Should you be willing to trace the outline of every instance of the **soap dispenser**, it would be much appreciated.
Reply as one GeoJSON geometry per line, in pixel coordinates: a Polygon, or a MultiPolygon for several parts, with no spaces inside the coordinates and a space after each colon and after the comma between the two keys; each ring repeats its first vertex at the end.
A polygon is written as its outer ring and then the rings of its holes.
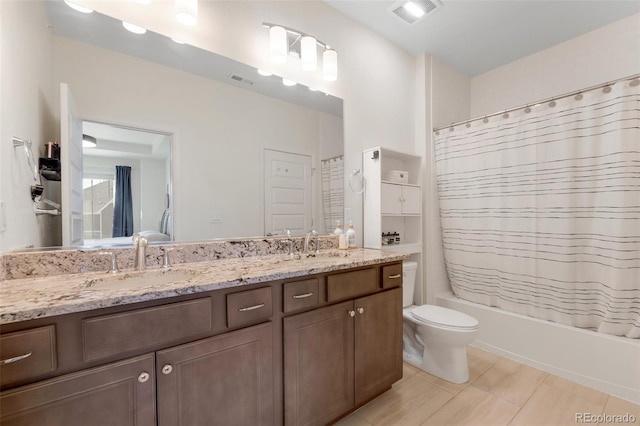
{"type": "Polygon", "coordinates": [[[353,225],[351,221],[350,221],[348,229],[346,232],[346,236],[348,241],[348,247],[351,248],[355,248],[356,246],[356,233],[353,227],[353,225]]]}
{"type": "Polygon", "coordinates": [[[343,230],[341,226],[340,220],[336,220],[336,227],[334,231],[334,235],[339,235],[343,234],[343,230]]]}

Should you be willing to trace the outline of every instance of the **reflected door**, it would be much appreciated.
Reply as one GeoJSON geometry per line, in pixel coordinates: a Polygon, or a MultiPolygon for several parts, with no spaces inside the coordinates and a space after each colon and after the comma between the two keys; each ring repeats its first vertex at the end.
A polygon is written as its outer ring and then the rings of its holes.
{"type": "Polygon", "coordinates": [[[71,92],[67,84],[61,82],[60,89],[61,135],[60,143],[61,147],[61,174],[62,228],[62,242],[65,247],[83,245],[83,175],[82,120],[78,117],[71,92]]]}
{"type": "Polygon", "coordinates": [[[311,157],[309,156],[265,149],[264,162],[265,235],[282,234],[284,229],[289,229],[295,234],[303,234],[312,228],[312,182],[311,157]]]}

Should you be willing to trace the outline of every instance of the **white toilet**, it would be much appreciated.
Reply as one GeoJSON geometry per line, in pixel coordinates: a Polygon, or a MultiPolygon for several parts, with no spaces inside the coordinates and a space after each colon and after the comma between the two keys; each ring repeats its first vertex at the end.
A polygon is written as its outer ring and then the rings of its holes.
{"type": "Polygon", "coordinates": [[[405,261],[403,265],[403,357],[405,361],[433,375],[453,383],[464,383],[468,381],[469,374],[466,351],[466,346],[474,340],[478,332],[479,324],[476,319],[466,314],[450,309],[433,305],[414,306],[413,300],[417,262],[405,261]]]}

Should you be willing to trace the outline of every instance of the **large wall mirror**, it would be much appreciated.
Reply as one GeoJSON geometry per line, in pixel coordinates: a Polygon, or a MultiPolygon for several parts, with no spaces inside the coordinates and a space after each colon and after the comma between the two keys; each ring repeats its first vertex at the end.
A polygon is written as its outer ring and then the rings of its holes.
{"type": "MultiPolygon", "coordinates": [[[[154,161],[154,176],[139,176],[140,181],[155,181],[152,198],[144,185],[139,186],[139,206],[145,197],[154,199],[154,207],[144,207],[136,214],[139,231],[158,231],[165,208],[170,212],[172,223],[170,237],[177,241],[195,241],[218,238],[252,237],[279,234],[286,227],[299,234],[315,229],[321,233],[331,232],[343,213],[343,133],[342,100],[300,85],[287,88],[278,76],[261,76],[254,68],[151,32],[139,35],[128,32],[119,21],[98,13],[81,14],[57,0],[45,2],[52,30],[53,84],[66,83],[73,96],[78,114],[86,126],[111,125],[100,130],[112,133],[104,138],[126,150],[124,139],[118,143],[112,138],[130,131],[146,130],[157,145],[164,136],[166,147],[155,151],[166,153],[166,158],[128,159],[114,150],[100,158],[85,148],[84,178],[98,181],[107,169],[130,162],[142,172],[141,161],[154,161]],[[164,174],[160,173],[160,161],[165,161],[164,174]],[[306,183],[299,186],[300,175],[306,183]]],[[[84,206],[94,208],[91,225],[87,224],[84,234],[89,246],[109,242],[96,229],[95,206],[85,200],[84,206]]]]}

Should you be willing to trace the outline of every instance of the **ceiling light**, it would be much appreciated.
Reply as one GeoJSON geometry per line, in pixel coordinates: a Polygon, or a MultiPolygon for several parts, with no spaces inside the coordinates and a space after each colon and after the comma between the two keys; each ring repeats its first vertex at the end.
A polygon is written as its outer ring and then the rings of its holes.
{"type": "Polygon", "coordinates": [[[315,92],[318,90],[312,87],[308,87],[309,90],[313,92],[315,92]]]}
{"type": "Polygon", "coordinates": [[[271,62],[278,64],[285,64],[289,56],[300,60],[301,68],[306,71],[313,71],[317,69],[318,65],[318,45],[322,49],[323,65],[323,72],[324,80],[329,81],[335,81],[337,78],[337,52],[324,43],[312,36],[297,30],[274,24],[267,23],[263,23],[264,27],[269,28],[269,54],[271,62]]]}
{"type": "Polygon", "coordinates": [[[65,3],[70,7],[75,10],[79,12],[88,14],[93,12],[93,10],[83,6],[79,5],[68,0],[65,0],[65,3]]]}
{"type": "Polygon", "coordinates": [[[174,38],[171,38],[171,40],[178,44],[185,44],[185,42],[174,38]]]}
{"type": "Polygon", "coordinates": [[[410,1],[403,5],[403,8],[412,15],[417,18],[418,18],[422,17],[425,13],[425,11],[419,6],[415,3],[410,1]]]}
{"type": "Polygon", "coordinates": [[[308,71],[314,71],[317,67],[317,43],[315,38],[310,36],[304,36],[301,40],[301,65],[303,70],[308,71]]]}
{"type": "Polygon", "coordinates": [[[296,85],[297,83],[294,81],[284,78],[282,78],[282,81],[283,85],[291,87],[296,85]]]}
{"type": "Polygon", "coordinates": [[[272,73],[271,72],[260,69],[257,70],[257,71],[260,75],[265,76],[267,77],[272,75],[272,73]]]}
{"type": "Polygon", "coordinates": [[[129,31],[136,34],[142,34],[146,33],[147,30],[144,28],[130,23],[125,21],[122,21],[122,23],[123,27],[127,29],[129,31]]]}
{"type": "Polygon", "coordinates": [[[324,51],[323,56],[323,77],[325,81],[336,81],[337,79],[338,68],[337,67],[337,53],[334,49],[329,49],[324,51]]]}
{"type": "Polygon", "coordinates": [[[83,139],[82,144],[83,148],[95,148],[97,145],[97,139],[94,137],[89,135],[83,134],[83,139]]]}
{"type": "Polygon", "coordinates": [[[193,26],[197,25],[198,11],[198,0],[176,0],[175,4],[176,18],[181,24],[188,26],[193,26]]]}
{"type": "Polygon", "coordinates": [[[287,31],[283,27],[277,26],[272,26],[270,29],[270,55],[271,61],[277,64],[282,64],[286,62],[287,58],[288,48],[287,31]]]}

